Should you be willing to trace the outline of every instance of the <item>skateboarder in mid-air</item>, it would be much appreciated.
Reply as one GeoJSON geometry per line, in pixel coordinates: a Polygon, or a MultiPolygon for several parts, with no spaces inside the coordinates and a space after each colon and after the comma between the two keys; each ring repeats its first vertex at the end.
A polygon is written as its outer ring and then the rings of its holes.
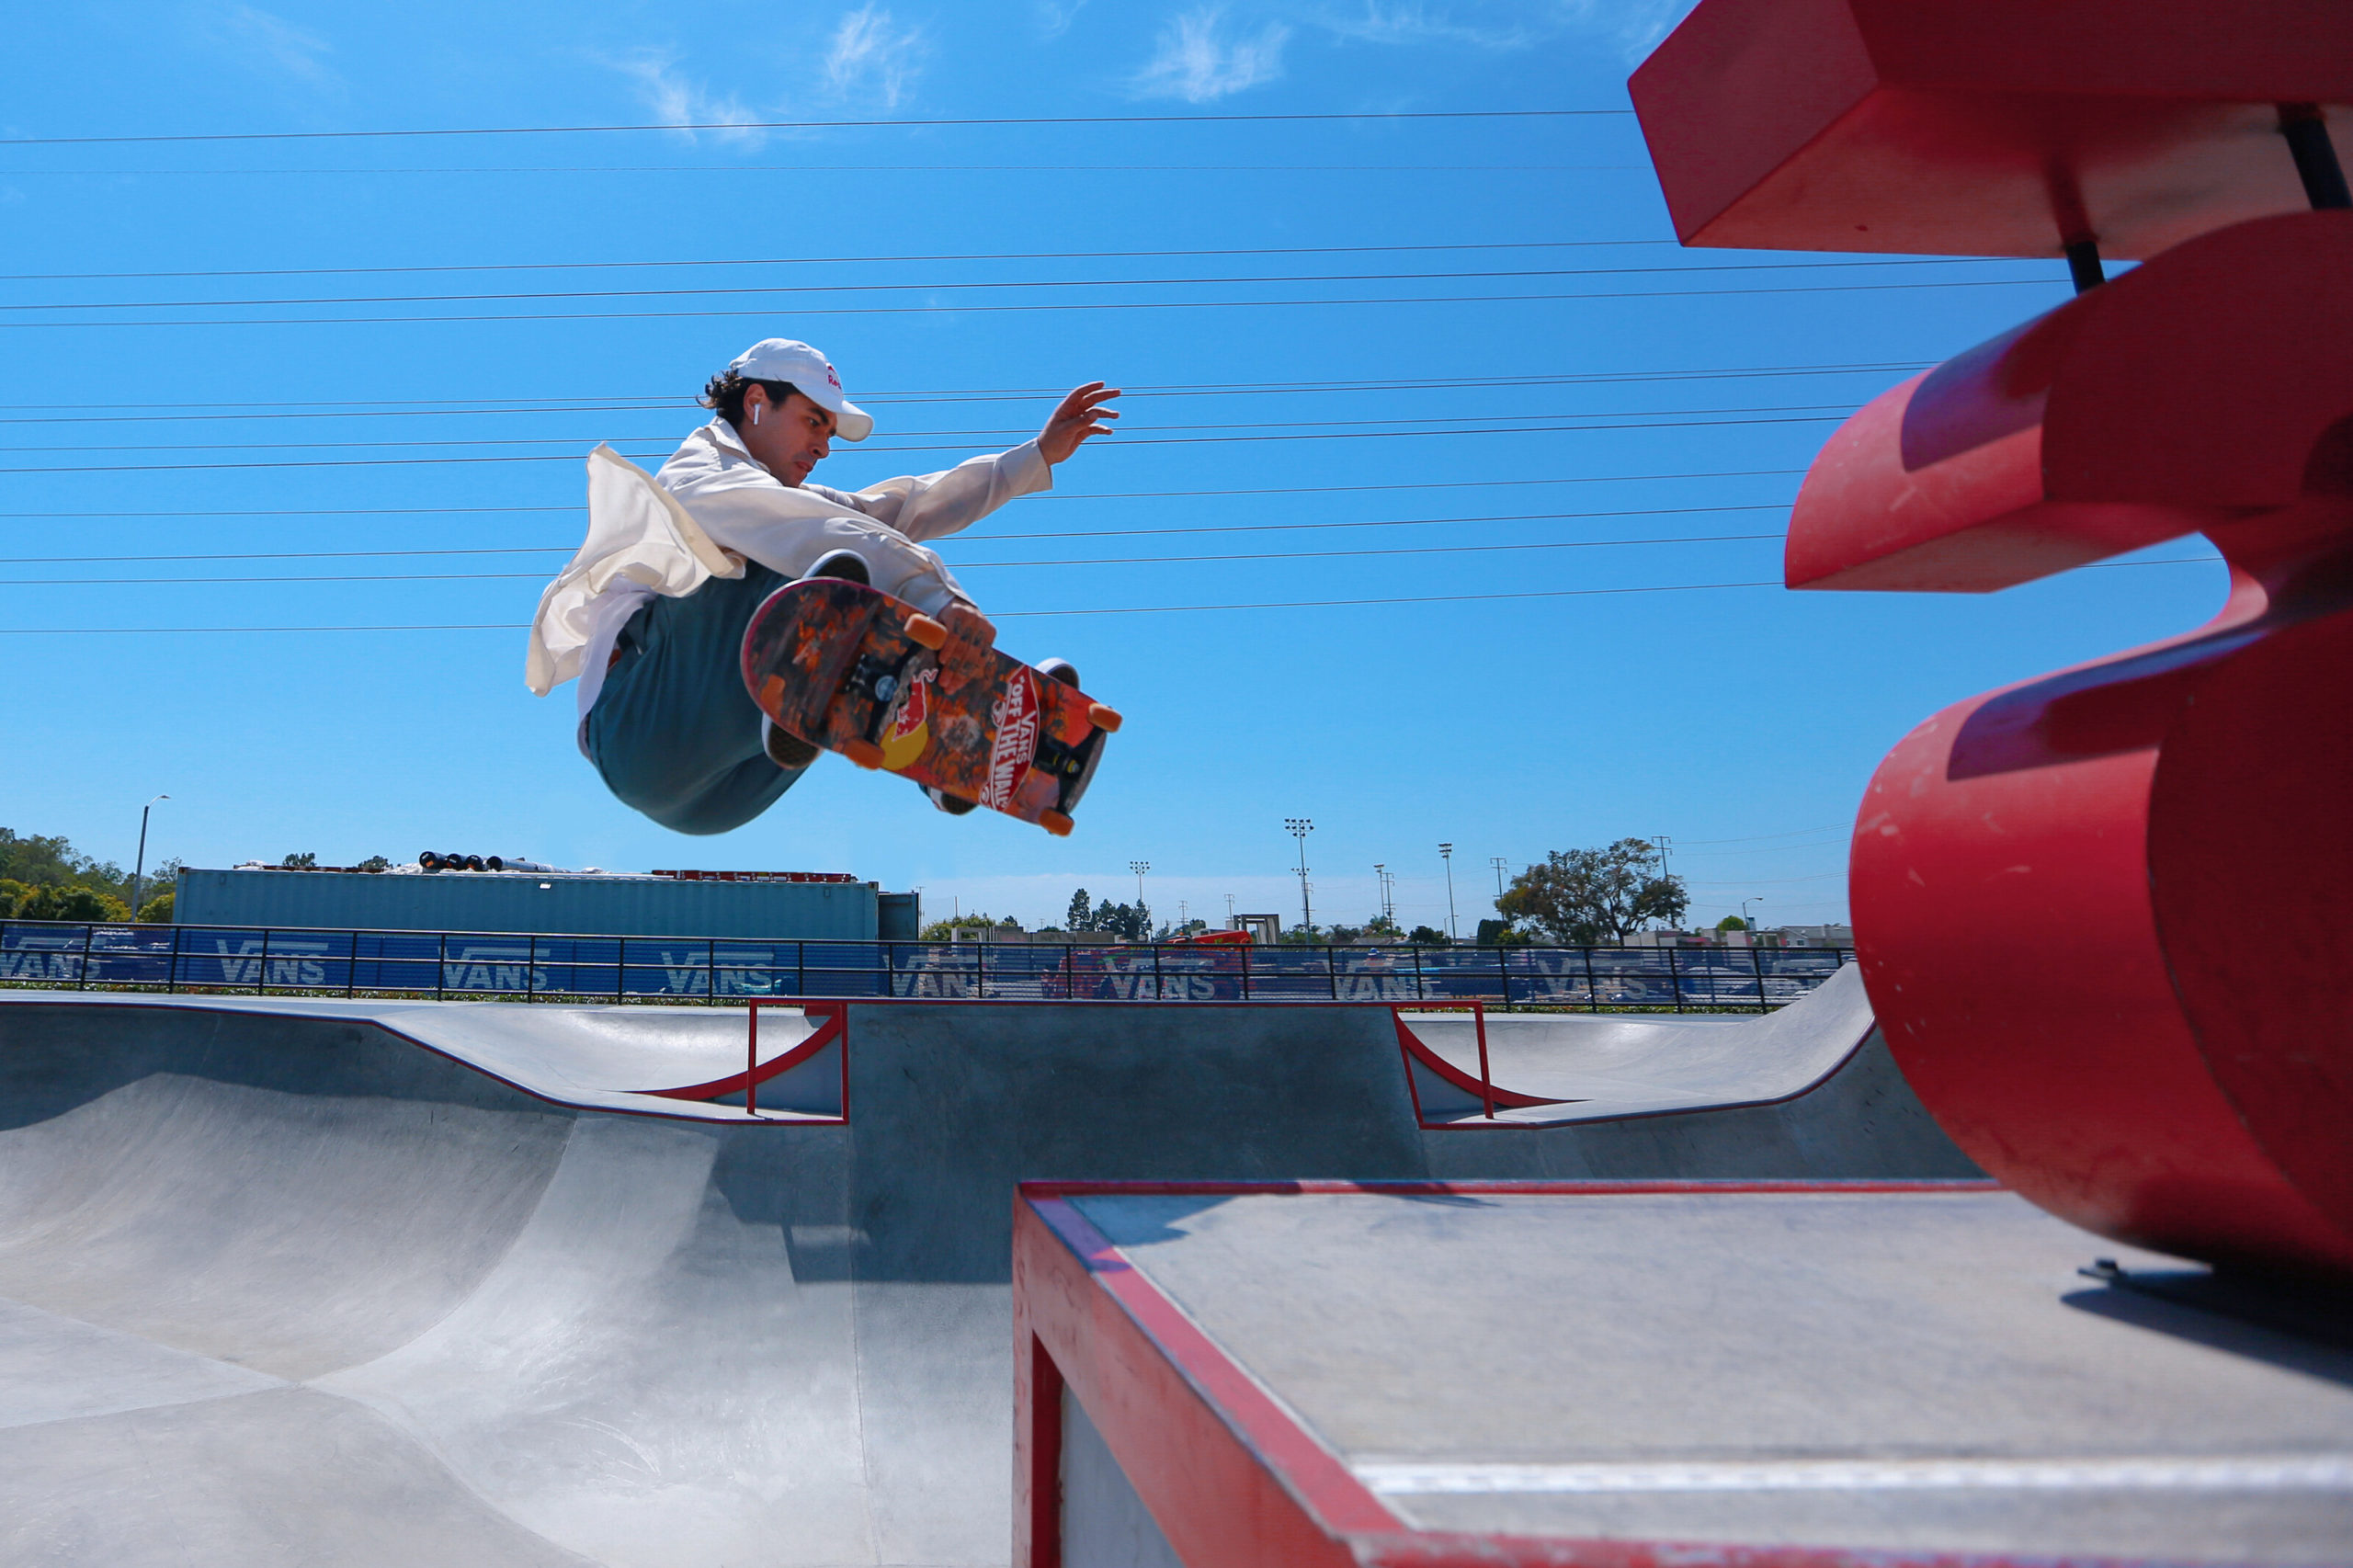
{"type": "MultiPolygon", "coordinates": [[[[768,596],[798,578],[851,578],[934,616],[974,607],[927,541],[961,530],[1015,497],[1051,488],[1051,468],[1110,426],[1117,391],[1093,381],[1065,396],[1037,438],[999,455],[975,457],[942,472],[886,480],[853,494],[808,483],[835,439],[864,440],[874,420],[847,399],[833,366],[810,345],[774,337],[754,345],[708,384],[700,401],[715,414],[651,477],[601,445],[589,460],[589,533],[581,550],[542,596],[527,655],[527,684],[540,696],[574,676],[580,680],[577,744],[619,799],[665,826],[687,834],[722,834],[751,821],[790,788],[815,759],[819,747],[770,723],[746,691],[740,661],[747,624],[768,596]]],[[[1036,667],[1075,687],[1077,676],[1063,660],[1036,667]]],[[[968,812],[972,803],[926,790],[940,810],[968,812]]]]}

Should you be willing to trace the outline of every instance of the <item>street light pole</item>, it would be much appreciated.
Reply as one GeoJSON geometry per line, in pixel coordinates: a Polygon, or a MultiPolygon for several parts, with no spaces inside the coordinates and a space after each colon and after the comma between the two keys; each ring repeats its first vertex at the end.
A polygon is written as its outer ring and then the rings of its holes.
{"type": "Polygon", "coordinates": [[[1312,939],[1313,930],[1309,892],[1308,868],[1304,857],[1305,837],[1313,829],[1310,819],[1292,818],[1285,820],[1286,830],[1298,839],[1300,858],[1298,872],[1302,886],[1302,934],[1312,939]]]}
{"type": "Polygon", "coordinates": [[[1449,895],[1449,939],[1459,941],[1459,932],[1457,925],[1454,892],[1451,881],[1450,861],[1453,846],[1450,842],[1439,844],[1439,851],[1446,865],[1446,878],[1449,895]]]}
{"type": "Polygon", "coordinates": [[[1741,901],[1741,909],[1744,924],[1752,936],[1756,929],[1754,922],[1747,914],[1748,903],[1766,902],[1765,897],[1758,895],[1741,901]]]}
{"type": "Polygon", "coordinates": [[[148,802],[142,810],[131,907],[131,920],[136,921],[140,905],[140,895],[142,889],[144,844],[147,834],[149,815],[154,803],[171,798],[166,794],[160,794],[148,802]]]}

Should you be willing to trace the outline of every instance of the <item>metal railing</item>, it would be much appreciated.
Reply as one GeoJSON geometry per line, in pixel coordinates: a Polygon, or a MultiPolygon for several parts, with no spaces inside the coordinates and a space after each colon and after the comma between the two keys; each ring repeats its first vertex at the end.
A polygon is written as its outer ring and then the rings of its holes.
{"type": "Polygon", "coordinates": [[[1209,1002],[1479,1000],[1492,1006],[1614,1010],[1769,1009],[1800,998],[1853,958],[1846,949],[1542,948],[984,944],[426,932],[0,921],[0,986],[327,995],[396,994],[465,999],[718,1003],[761,997],[1209,1002]]]}

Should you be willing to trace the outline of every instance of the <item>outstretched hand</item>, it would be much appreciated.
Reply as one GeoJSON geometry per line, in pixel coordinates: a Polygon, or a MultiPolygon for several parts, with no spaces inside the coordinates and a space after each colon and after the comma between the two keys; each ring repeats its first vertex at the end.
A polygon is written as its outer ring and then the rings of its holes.
{"type": "Polygon", "coordinates": [[[1049,464],[1058,464],[1072,455],[1082,442],[1094,436],[1109,433],[1113,427],[1108,421],[1117,421],[1120,412],[1105,405],[1121,393],[1100,381],[1078,387],[1066,395],[1038,437],[1039,449],[1049,464]]]}

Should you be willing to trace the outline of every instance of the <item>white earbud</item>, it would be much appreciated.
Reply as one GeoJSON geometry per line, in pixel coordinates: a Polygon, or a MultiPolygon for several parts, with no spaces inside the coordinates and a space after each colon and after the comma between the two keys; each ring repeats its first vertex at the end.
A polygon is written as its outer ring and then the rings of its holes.
{"type": "Polygon", "coordinates": [[[752,423],[756,426],[760,422],[764,405],[754,405],[752,423]]]}

